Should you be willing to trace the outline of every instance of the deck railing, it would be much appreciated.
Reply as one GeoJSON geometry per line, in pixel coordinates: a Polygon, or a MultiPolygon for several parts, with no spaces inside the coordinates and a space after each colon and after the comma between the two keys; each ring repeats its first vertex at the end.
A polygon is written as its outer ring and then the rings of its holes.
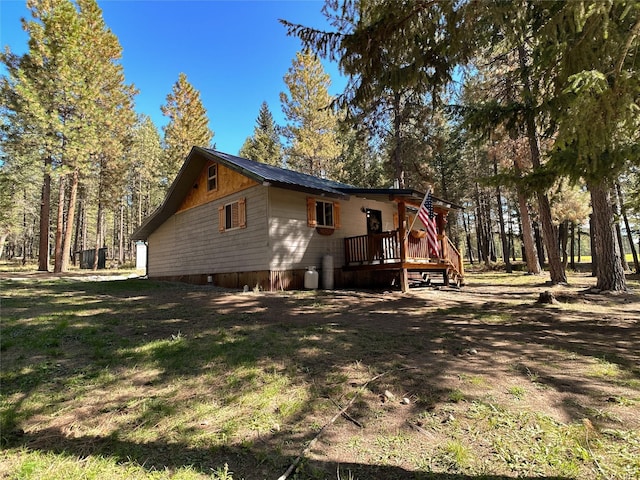
{"type": "Polygon", "coordinates": [[[411,233],[407,239],[406,259],[402,259],[400,255],[400,242],[398,230],[377,234],[363,235],[345,238],[345,259],[347,265],[359,264],[363,265],[375,263],[385,263],[405,261],[421,262],[426,261],[438,261],[450,264],[459,274],[463,276],[463,262],[462,257],[457,249],[448,237],[444,235],[438,235],[442,250],[441,259],[430,256],[427,239],[425,236],[415,236],[411,233]]]}
{"type": "Polygon", "coordinates": [[[445,237],[447,242],[443,242],[443,245],[446,245],[445,250],[447,251],[443,251],[443,257],[448,260],[457,271],[458,275],[464,277],[464,265],[462,256],[459,251],[454,245],[448,237],[445,237]]]}
{"type": "MultiPolygon", "coordinates": [[[[346,265],[351,267],[372,266],[387,264],[411,264],[412,269],[440,269],[444,271],[446,286],[451,276],[458,281],[464,277],[464,269],[462,255],[446,235],[437,235],[441,248],[440,258],[430,257],[428,245],[426,236],[419,234],[410,234],[407,239],[405,257],[401,259],[399,234],[397,230],[378,234],[362,235],[354,237],[349,237],[344,239],[346,265]]],[[[392,265],[386,265],[386,269],[392,265]]]]}
{"type": "MultiPolygon", "coordinates": [[[[398,230],[377,234],[363,235],[345,238],[345,257],[346,265],[388,262],[398,262],[402,260],[400,254],[400,242],[398,230]]],[[[409,235],[407,243],[406,259],[420,261],[430,260],[428,246],[426,238],[419,238],[409,235]]]]}
{"type": "Polygon", "coordinates": [[[367,263],[391,261],[400,261],[400,246],[397,231],[391,231],[378,234],[363,235],[345,238],[345,259],[347,265],[358,263],[363,264],[367,263]]]}

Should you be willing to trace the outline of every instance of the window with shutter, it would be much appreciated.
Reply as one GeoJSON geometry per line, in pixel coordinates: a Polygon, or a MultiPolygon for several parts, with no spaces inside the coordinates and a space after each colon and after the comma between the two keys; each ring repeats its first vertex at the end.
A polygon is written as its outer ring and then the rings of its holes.
{"type": "Polygon", "coordinates": [[[340,228],[340,207],[339,203],[320,200],[311,197],[307,197],[307,219],[309,227],[340,228]]]}
{"type": "Polygon", "coordinates": [[[239,200],[219,207],[219,229],[221,232],[241,228],[246,228],[246,200],[243,198],[239,200]]]}
{"type": "Polygon", "coordinates": [[[312,197],[307,197],[307,218],[309,227],[316,227],[317,223],[316,220],[316,200],[312,197]]]}

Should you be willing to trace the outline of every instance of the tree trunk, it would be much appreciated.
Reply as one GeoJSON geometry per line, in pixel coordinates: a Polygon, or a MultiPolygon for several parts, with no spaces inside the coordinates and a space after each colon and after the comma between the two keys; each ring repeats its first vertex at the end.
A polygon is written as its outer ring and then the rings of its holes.
{"type": "Polygon", "coordinates": [[[101,199],[98,202],[97,224],[96,231],[96,242],[94,251],[94,255],[92,264],[92,268],[94,271],[98,269],[99,259],[99,250],[103,244],[104,230],[104,220],[103,222],[104,210],[103,205],[101,199]]]}
{"type": "Polygon", "coordinates": [[[82,230],[80,248],[81,251],[87,250],[88,227],[87,208],[83,208],[81,213],[82,215],[82,230]]]}
{"type": "Polygon", "coordinates": [[[59,183],[59,190],[57,212],[57,216],[55,238],[54,261],[54,272],[57,273],[63,272],[63,243],[64,221],[64,208],[65,200],[66,180],[66,176],[61,176],[59,183]]]}
{"type": "Polygon", "coordinates": [[[617,194],[617,190],[612,189],[611,192],[613,214],[615,220],[614,225],[617,243],[622,265],[623,271],[629,270],[629,266],[626,260],[624,249],[624,244],[619,220],[620,216],[620,204],[619,199],[617,194]]]}
{"type": "Polygon", "coordinates": [[[594,217],[592,213],[589,220],[590,232],[589,230],[590,240],[591,260],[591,264],[592,276],[596,277],[597,275],[597,247],[595,239],[596,233],[596,227],[594,217]]]}
{"type": "Polygon", "coordinates": [[[44,178],[42,187],[40,211],[39,234],[38,271],[49,271],[49,235],[50,211],[51,181],[50,168],[52,160],[50,156],[45,159],[44,166],[44,178]]]}
{"type": "Polygon", "coordinates": [[[78,188],[79,182],[79,174],[78,170],[74,170],[71,179],[72,180],[70,188],[69,201],[67,213],[67,219],[65,227],[62,250],[61,265],[61,272],[67,272],[69,268],[71,244],[73,232],[78,188]]]}
{"type": "Polygon", "coordinates": [[[118,249],[119,249],[118,255],[119,265],[120,267],[124,262],[124,206],[122,203],[120,206],[119,236],[119,245],[118,249]]]}
{"type": "Polygon", "coordinates": [[[640,263],[638,258],[638,254],[634,244],[632,231],[630,227],[629,221],[626,212],[626,206],[624,202],[624,197],[620,186],[618,182],[616,182],[616,188],[618,195],[620,206],[621,211],[625,227],[627,234],[628,240],[634,263],[636,274],[640,274],[640,263]]]}
{"type": "Polygon", "coordinates": [[[528,273],[537,275],[541,273],[541,268],[540,264],[530,215],[527,200],[521,188],[517,188],[518,203],[519,207],[522,229],[522,236],[528,273]]]}
{"type": "Polygon", "coordinates": [[[394,95],[393,109],[394,115],[394,144],[393,157],[395,176],[398,181],[399,188],[401,189],[405,188],[405,174],[403,166],[401,149],[402,145],[401,128],[402,123],[401,112],[401,94],[396,92],[394,95]]]}
{"type": "Polygon", "coordinates": [[[620,257],[617,251],[614,237],[613,218],[613,211],[609,194],[610,190],[603,181],[597,184],[588,184],[591,195],[595,233],[594,237],[597,255],[596,269],[597,281],[596,288],[605,291],[626,291],[626,281],[620,257]]]}
{"type": "Polygon", "coordinates": [[[140,175],[140,180],[138,198],[138,204],[137,221],[137,225],[135,226],[140,226],[142,222],[142,192],[143,188],[142,183],[142,178],[140,175]]]}
{"type": "Polygon", "coordinates": [[[468,223],[465,219],[465,215],[463,211],[462,215],[463,223],[463,227],[465,231],[467,250],[470,264],[472,265],[474,264],[474,260],[473,256],[471,238],[470,230],[468,224],[468,223]]]}
{"type": "Polygon", "coordinates": [[[82,229],[81,223],[83,218],[84,203],[82,200],[78,203],[79,207],[79,211],[76,217],[76,226],[74,234],[74,243],[71,255],[73,265],[76,266],[77,264],[77,254],[79,251],[79,242],[82,229]]]}
{"type": "Polygon", "coordinates": [[[570,266],[574,271],[576,267],[575,264],[575,222],[573,221],[571,222],[570,231],[570,266]]]}
{"type": "Polygon", "coordinates": [[[4,233],[0,234],[0,257],[1,259],[4,252],[4,245],[6,240],[8,236],[8,233],[6,232],[2,232],[4,233]]]}
{"type": "Polygon", "coordinates": [[[560,224],[559,229],[559,242],[561,250],[562,257],[562,267],[566,270],[568,263],[568,253],[567,248],[568,242],[569,222],[566,220],[560,224]]]}
{"type": "Polygon", "coordinates": [[[577,239],[577,243],[578,249],[577,247],[578,252],[577,255],[578,259],[578,263],[581,263],[581,252],[582,244],[581,240],[582,236],[582,231],[580,223],[578,226],[577,233],[578,238],[577,239]]]}
{"type": "MultiPolygon", "coordinates": [[[[549,262],[549,266],[551,282],[555,284],[567,282],[566,274],[561,261],[557,239],[557,234],[554,227],[552,219],[551,210],[548,198],[543,190],[539,189],[536,191],[538,202],[540,219],[542,224],[543,236],[549,262]]],[[[527,65],[527,56],[523,42],[518,47],[519,58],[521,69],[521,77],[523,81],[523,95],[526,108],[525,112],[526,134],[528,141],[534,170],[541,168],[541,157],[538,139],[533,101],[527,65]]]]}
{"type": "Polygon", "coordinates": [[[538,222],[533,222],[532,226],[533,230],[534,239],[540,265],[545,265],[546,261],[542,236],[538,222]]]}
{"type": "MultiPolygon", "coordinates": [[[[498,210],[498,217],[500,230],[500,234],[502,246],[502,254],[505,265],[506,273],[512,273],[512,268],[510,260],[510,253],[509,242],[506,234],[503,213],[503,207],[500,186],[496,184],[496,199],[498,210]]],[[[494,173],[497,177],[498,171],[496,155],[493,155],[494,167],[494,173]]]]}
{"type": "Polygon", "coordinates": [[[622,267],[624,271],[629,270],[629,266],[626,260],[624,249],[624,244],[622,236],[621,228],[619,222],[615,221],[614,228],[616,236],[617,245],[620,256],[622,267]]]}

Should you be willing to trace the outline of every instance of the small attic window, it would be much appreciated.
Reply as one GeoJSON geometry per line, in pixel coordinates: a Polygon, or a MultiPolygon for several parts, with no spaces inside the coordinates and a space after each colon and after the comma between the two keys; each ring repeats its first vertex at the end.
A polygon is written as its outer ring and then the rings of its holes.
{"type": "Polygon", "coordinates": [[[212,191],[217,190],[217,164],[214,163],[208,167],[208,176],[207,187],[208,191],[212,191]]]}

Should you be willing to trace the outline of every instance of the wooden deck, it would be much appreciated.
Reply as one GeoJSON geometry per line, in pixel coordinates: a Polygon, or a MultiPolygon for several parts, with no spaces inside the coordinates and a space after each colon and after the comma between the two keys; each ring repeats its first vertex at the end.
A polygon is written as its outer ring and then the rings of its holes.
{"type": "Polygon", "coordinates": [[[438,258],[430,256],[426,237],[419,238],[411,234],[407,236],[405,250],[405,259],[401,254],[401,240],[398,230],[378,234],[364,235],[345,238],[345,261],[344,270],[395,270],[411,272],[427,272],[442,273],[445,285],[449,285],[451,281],[459,285],[464,284],[464,269],[461,255],[446,235],[439,235],[441,254],[438,258]]]}

